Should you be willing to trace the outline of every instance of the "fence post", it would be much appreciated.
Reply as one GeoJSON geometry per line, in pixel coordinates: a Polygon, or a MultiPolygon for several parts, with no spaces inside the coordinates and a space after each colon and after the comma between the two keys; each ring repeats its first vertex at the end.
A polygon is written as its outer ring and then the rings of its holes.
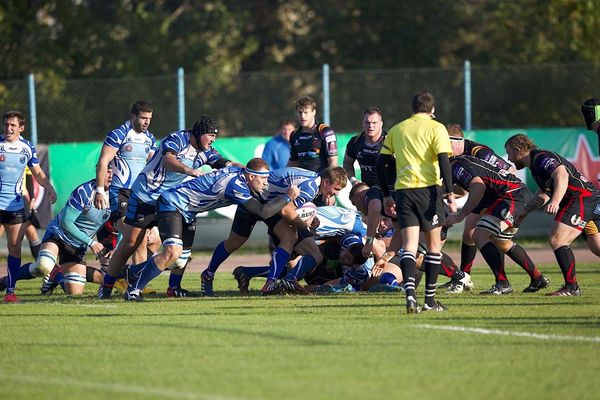
{"type": "Polygon", "coordinates": [[[181,66],[177,71],[177,85],[178,107],[178,129],[183,131],[186,127],[185,126],[185,89],[184,74],[184,70],[181,66]]]}
{"type": "Polygon", "coordinates": [[[465,120],[464,125],[466,131],[471,131],[472,127],[472,110],[471,87],[471,65],[469,60],[465,60],[464,65],[464,92],[465,102],[464,106],[465,110],[465,120]]]}
{"type": "Polygon", "coordinates": [[[323,122],[327,125],[331,125],[330,112],[330,97],[329,74],[329,64],[323,64],[322,69],[322,74],[323,96],[323,116],[324,120],[323,122]]]}
{"type": "Polygon", "coordinates": [[[33,73],[30,73],[28,76],[29,101],[30,115],[30,138],[33,145],[36,146],[38,142],[37,125],[36,97],[35,94],[35,78],[33,73]]]}

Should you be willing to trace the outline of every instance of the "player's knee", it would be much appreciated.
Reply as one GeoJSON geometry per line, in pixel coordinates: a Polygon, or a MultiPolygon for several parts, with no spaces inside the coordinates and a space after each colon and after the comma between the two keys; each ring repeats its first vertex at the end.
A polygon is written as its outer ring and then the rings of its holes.
{"type": "Polygon", "coordinates": [[[174,270],[181,269],[185,267],[186,267],[191,255],[191,249],[183,249],[180,255],[175,261],[169,268],[169,269],[174,270]]]}
{"type": "Polygon", "coordinates": [[[183,243],[181,239],[175,238],[167,238],[163,243],[163,256],[165,259],[167,265],[171,265],[182,255],[183,249],[183,243]]]}
{"type": "Polygon", "coordinates": [[[86,279],[85,275],[80,274],[76,272],[69,272],[64,274],[64,284],[65,292],[70,295],[77,295],[82,293],[84,285],[85,285],[86,279]]]}
{"type": "Polygon", "coordinates": [[[51,272],[55,265],[57,260],[56,256],[50,251],[45,249],[41,249],[38,255],[37,261],[31,264],[30,269],[31,275],[38,277],[47,275],[51,272]]]}

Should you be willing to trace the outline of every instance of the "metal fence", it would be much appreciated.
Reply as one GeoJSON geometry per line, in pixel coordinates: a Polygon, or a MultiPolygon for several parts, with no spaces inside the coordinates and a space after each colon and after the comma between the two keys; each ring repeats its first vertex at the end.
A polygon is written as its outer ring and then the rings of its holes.
{"type": "MultiPolygon", "coordinates": [[[[470,70],[470,100],[465,95],[465,69],[461,67],[383,70],[357,70],[338,72],[332,67],[327,88],[323,86],[322,70],[290,73],[260,72],[244,72],[225,82],[210,76],[193,76],[188,73],[184,79],[185,126],[189,126],[204,113],[218,119],[224,136],[272,135],[280,118],[294,118],[294,100],[301,95],[312,95],[321,106],[324,98],[329,98],[331,124],[337,132],[354,132],[361,129],[361,112],[372,104],[381,107],[387,128],[409,115],[409,100],[416,90],[427,89],[437,97],[436,116],[442,122],[465,122],[465,109],[471,107],[472,129],[580,126],[579,104],[586,98],[600,95],[599,66],[588,64],[550,64],[517,66],[473,66],[470,70]]],[[[58,78],[37,77],[35,84],[38,141],[44,143],[102,141],[107,132],[128,118],[131,105],[137,100],[144,99],[151,102],[155,109],[151,130],[159,139],[178,128],[179,120],[177,73],[148,78],[66,80],[58,78]]],[[[19,109],[30,115],[27,79],[0,82],[0,110],[19,109]]],[[[324,111],[320,105],[319,115],[324,111]]]]}

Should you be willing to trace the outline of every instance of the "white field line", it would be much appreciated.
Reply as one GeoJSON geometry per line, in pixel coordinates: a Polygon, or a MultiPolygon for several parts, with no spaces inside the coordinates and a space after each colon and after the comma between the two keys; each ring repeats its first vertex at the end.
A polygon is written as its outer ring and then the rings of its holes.
{"type": "Polygon", "coordinates": [[[101,308],[99,309],[107,308],[105,309],[112,308],[117,308],[120,306],[116,305],[112,305],[108,304],[104,305],[96,304],[88,304],[68,303],[69,304],[63,303],[55,303],[57,304],[69,307],[74,307],[95,308],[101,308]]]}
{"type": "Polygon", "coordinates": [[[574,341],[581,342],[585,342],[600,343],[600,337],[571,336],[567,335],[560,335],[542,334],[527,332],[519,332],[507,331],[492,329],[475,328],[458,326],[437,325],[423,324],[418,324],[413,326],[419,328],[448,331],[465,332],[486,335],[514,336],[519,337],[524,337],[542,340],[574,341]]]}
{"type": "MultiPolygon", "coordinates": [[[[97,391],[100,393],[105,392],[109,392],[119,394],[152,396],[168,398],[199,400],[239,400],[242,398],[237,398],[198,393],[185,392],[164,388],[135,386],[137,385],[112,384],[109,382],[92,382],[81,380],[52,378],[32,377],[8,375],[0,372],[0,381],[8,381],[39,385],[47,387],[47,392],[52,393],[51,386],[65,386],[71,388],[75,387],[97,391]]],[[[4,389],[7,386],[3,385],[4,389]]]]}

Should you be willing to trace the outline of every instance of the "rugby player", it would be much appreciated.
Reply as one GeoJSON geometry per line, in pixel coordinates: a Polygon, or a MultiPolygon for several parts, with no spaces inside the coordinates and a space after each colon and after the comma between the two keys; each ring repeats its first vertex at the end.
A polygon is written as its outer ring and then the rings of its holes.
{"type": "Polygon", "coordinates": [[[46,175],[40,167],[36,150],[32,143],[21,136],[25,129],[25,118],[20,111],[8,111],[2,116],[3,126],[3,134],[0,138],[0,183],[0,223],[5,228],[8,249],[6,293],[4,297],[4,303],[18,303],[19,300],[15,293],[15,287],[17,276],[21,261],[21,243],[23,236],[19,234],[24,220],[24,205],[22,183],[25,167],[28,166],[36,181],[47,191],[50,202],[54,203],[56,199],[56,194],[54,189],[46,175]]]}
{"type": "Polygon", "coordinates": [[[515,223],[519,224],[528,213],[537,208],[543,208],[546,213],[554,216],[554,222],[549,235],[549,241],[564,278],[564,285],[557,290],[547,294],[551,296],[579,296],[581,293],[576,275],[576,261],[570,245],[575,238],[581,234],[589,220],[593,219],[598,191],[590,181],[573,166],[568,160],[554,152],[537,148],[532,140],[524,134],[515,134],[506,141],[505,146],[509,160],[514,163],[517,169],[529,168],[539,188],[532,200],[527,203],[523,210],[515,215],[515,223]]]}

